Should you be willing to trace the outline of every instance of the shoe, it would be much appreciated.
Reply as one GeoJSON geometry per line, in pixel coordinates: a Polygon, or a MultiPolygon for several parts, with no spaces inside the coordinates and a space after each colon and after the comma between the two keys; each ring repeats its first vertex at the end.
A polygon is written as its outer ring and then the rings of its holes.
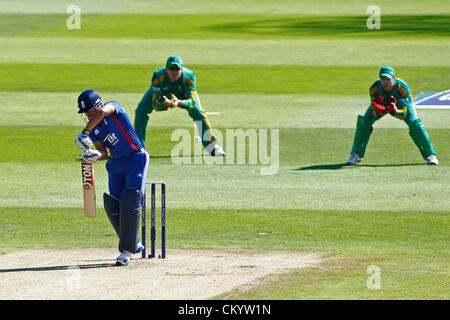
{"type": "Polygon", "coordinates": [[[212,156],[224,156],[226,155],[222,148],[220,146],[216,146],[216,148],[212,150],[211,155],[212,156]]]}
{"type": "Polygon", "coordinates": [[[431,155],[426,158],[426,159],[428,163],[428,164],[433,165],[438,165],[439,163],[439,162],[436,156],[435,155],[431,155]]]}
{"type": "Polygon", "coordinates": [[[136,245],[136,249],[135,253],[139,253],[144,250],[144,247],[142,243],[140,242],[142,241],[138,241],[136,245]]]}
{"type": "Polygon", "coordinates": [[[137,236],[136,244],[136,248],[135,253],[138,253],[144,250],[144,247],[141,241],[140,240],[139,236],[137,236]]]}
{"type": "Polygon", "coordinates": [[[360,162],[364,160],[364,158],[360,158],[356,153],[352,153],[348,160],[347,160],[346,164],[348,165],[352,165],[360,162]]]}
{"type": "Polygon", "coordinates": [[[123,251],[119,256],[116,261],[116,266],[128,266],[128,265],[130,261],[133,258],[133,254],[132,253],[127,251],[123,251]]]}

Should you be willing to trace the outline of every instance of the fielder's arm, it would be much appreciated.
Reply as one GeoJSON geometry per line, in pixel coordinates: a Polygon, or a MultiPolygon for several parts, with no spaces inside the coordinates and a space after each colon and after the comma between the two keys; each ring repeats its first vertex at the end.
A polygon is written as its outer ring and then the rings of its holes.
{"type": "Polygon", "coordinates": [[[196,90],[196,80],[194,75],[192,74],[191,78],[189,78],[185,81],[184,88],[185,93],[184,93],[186,98],[183,100],[178,100],[177,106],[178,106],[185,109],[193,109],[197,103],[198,105],[199,103],[198,98],[196,90]]]}
{"type": "Polygon", "coordinates": [[[158,111],[165,111],[169,109],[169,108],[173,108],[174,106],[170,101],[163,93],[163,81],[161,76],[161,79],[156,71],[153,75],[152,80],[152,84],[149,90],[149,91],[151,95],[151,106],[153,110],[158,111]]]}
{"type": "Polygon", "coordinates": [[[410,88],[405,88],[398,86],[399,90],[399,91],[402,96],[398,99],[395,102],[396,107],[392,115],[397,118],[403,120],[406,118],[408,111],[408,107],[413,108],[411,95],[409,89],[410,88]]]}
{"type": "Polygon", "coordinates": [[[192,74],[192,78],[185,79],[183,86],[184,86],[184,92],[185,100],[179,99],[175,95],[171,94],[171,98],[170,100],[163,96],[164,102],[163,107],[168,108],[178,107],[184,109],[192,109],[195,107],[196,103],[199,104],[197,94],[195,88],[195,78],[192,74]]]}

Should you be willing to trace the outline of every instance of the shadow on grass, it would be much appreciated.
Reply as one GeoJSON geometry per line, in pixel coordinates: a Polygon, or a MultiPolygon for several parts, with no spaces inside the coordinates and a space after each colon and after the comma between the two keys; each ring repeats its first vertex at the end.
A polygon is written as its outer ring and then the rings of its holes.
{"type": "Polygon", "coordinates": [[[19,272],[41,271],[49,271],[62,270],[83,269],[89,269],[104,268],[115,267],[115,264],[107,263],[103,263],[101,264],[93,264],[77,265],[55,266],[33,267],[18,268],[8,269],[0,269],[0,273],[19,272]]]}
{"type": "MultiPolygon", "coordinates": [[[[187,158],[202,157],[206,155],[178,155],[174,156],[170,155],[150,155],[150,159],[158,159],[177,158],[187,158]]],[[[108,158],[98,160],[97,163],[102,161],[106,161],[110,159],[110,156],[106,157],[108,158]]],[[[76,158],[75,161],[80,162],[84,161],[83,160],[79,158],[76,158]]]]}
{"type": "Polygon", "coordinates": [[[171,158],[187,158],[202,157],[206,155],[200,155],[202,154],[197,155],[191,154],[193,155],[178,155],[174,156],[170,155],[150,155],[150,158],[158,159],[171,158]]]}
{"type": "Polygon", "coordinates": [[[206,27],[210,30],[215,31],[234,33],[243,33],[259,35],[273,35],[302,36],[325,35],[329,36],[338,35],[346,35],[350,34],[357,35],[384,36],[388,35],[395,36],[405,36],[424,35],[445,36],[449,35],[449,15],[383,15],[382,29],[375,32],[367,28],[366,23],[368,16],[341,16],[337,17],[331,16],[302,16],[294,18],[272,19],[259,19],[251,21],[246,21],[234,23],[220,24],[206,27]]]}
{"type": "Polygon", "coordinates": [[[368,167],[393,167],[414,166],[421,166],[428,165],[425,163],[416,163],[394,164],[364,164],[352,165],[348,165],[344,163],[339,163],[341,164],[327,164],[308,166],[297,168],[292,170],[298,171],[311,170],[336,170],[349,168],[368,167]]]}

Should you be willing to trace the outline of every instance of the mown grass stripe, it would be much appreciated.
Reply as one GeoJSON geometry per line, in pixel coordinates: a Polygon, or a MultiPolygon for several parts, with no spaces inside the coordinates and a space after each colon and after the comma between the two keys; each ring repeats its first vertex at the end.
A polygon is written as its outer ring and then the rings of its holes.
{"type": "MultiPolygon", "coordinates": [[[[250,94],[246,93],[236,94],[216,94],[200,93],[203,107],[209,115],[209,121],[214,129],[221,128],[328,128],[355,129],[357,115],[363,113],[369,104],[367,91],[354,96],[303,94],[250,94]],[[332,117],[323,117],[327,114],[332,114],[332,117]],[[245,109],[241,106],[245,100],[245,109]]],[[[80,92],[0,92],[0,109],[8,110],[0,119],[0,125],[7,126],[70,126],[79,127],[84,123],[77,114],[76,100],[80,92]]],[[[150,115],[149,128],[185,128],[193,132],[194,128],[193,123],[185,110],[179,109],[172,109],[165,112],[155,112],[150,115]]],[[[144,93],[120,93],[100,92],[104,101],[114,100],[119,101],[134,122],[135,110],[144,93]]],[[[450,112],[445,110],[426,110],[417,110],[417,114],[425,124],[427,128],[447,128],[450,120],[450,112]]],[[[376,123],[375,128],[405,128],[405,122],[388,115],[376,123]]]]}
{"type": "MultiPolygon", "coordinates": [[[[294,210],[277,210],[276,219],[271,211],[246,209],[240,210],[230,209],[226,210],[172,209],[170,213],[170,242],[173,247],[201,248],[207,246],[217,246],[222,247],[224,242],[229,241],[228,247],[248,247],[256,249],[287,249],[320,250],[327,246],[329,250],[347,250],[361,253],[368,249],[390,252],[400,250],[425,249],[437,252],[448,249],[444,232],[449,228],[447,216],[448,212],[433,213],[416,211],[402,212],[393,215],[391,211],[376,211],[294,210]],[[247,241],[258,237],[260,241],[247,241]],[[262,237],[261,232],[267,234],[262,237]]],[[[99,210],[98,218],[88,220],[83,216],[82,208],[28,208],[0,207],[0,213],[3,219],[0,229],[2,247],[16,247],[28,248],[33,247],[76,246],[109,246],[118,240],[105,214],[99,210]]]]}
{"type": "Polygon", "coordinates": [[[16,37],[12,38],[0,38],[0,48],[7,48],[0,51],[0,63],[24,63],[119,64],[163,64],[168,56],[172,55],[175,46],[177,55],[181,56],[186,65],[228,65],[288,65],[292,66],[303,65],[327,65],[368,66],[390,64],[396,66],[450,66],[450,59],[446,59],[449,45],[449,41],[434,38],[430,39],[384,39],[382,44],[390,50],[374,50],[372,39],[336,39],[282,40],[261,40],[251,41],[240,39],[230,39],[217,41],[216,39],[190,39],[187,47],[185,39],[154,39],[150,40],[132,38],[37,38],[16,37]],[[30,52],[40,52],[31,56],[30,52]]]}
{"type": "Polygon", "coordinates": [[[7,36],[23,34],[33,37],[78,37],[166,39],[293,39],[325,37],[330,38],[367,38],[374,39],[398,37],[402,38],[433,37],[441,37],[446,38],[450,36],[450,23],[449,15],[394,15],[384,14],[382,28],[378,30],[368,30],[366,23],[368,16],[364,15],[352,16],[306,15],[241,15],[231,14],[189,15],[189,19],[183,19],[184,15],[160,14],[156,15],[110,14],[95,15],[83,14],[81,29],[77,30],[69,30],[66,25],[67,15],[46,15],[1,15],[0,22],[1,36],[7,36]]]}
{"type": "MultiPolygon", "coordinates": [[[[288,165],[299,174],[306,170],[327,170],[339,169],[339,164],[343,164],[343,158],[350,150],[354,129],[330,128],[281,128],[280,133],[280,165],[284,166],[288,165]],[[335,168],[325,165],[333,163],[337,164],[335,168]],[[302,150],[309,150],[313,148],[313,152],[303,153],[302,150]],[[328,159],[325,163],[318,159],[328,159]]],[[[79,126],[0,126],[0,143],[4,151],[0,156],[0,162],[59,163],[76,163],[77,156],[80,152],[72,143],[74,135],[82,129],[82,121],[79,126]]],[[[421,161],[418,151],[409,136],[406,129],[376,129],[367,152],[373,166],[388,164],[404,164],[409,161],[413,164],[421,161]],[[396,144],[388,143],[390,136],[396,136],[396,144]],[[404,155],[400,159],[395,152],[400,152],[404,155]]],[[[173,164],[170,155],[171,149],[182,141],[181,139],[172,141],[171,136],[176,128],[166,127],[153,128],[149,126],[148,130],[149,140],[147,147],[151,152],[151,156],[155,156],[159,164],[173,164]]],[[[450,142],[446,139],[449,129],[427,129],[437,150],[448,150],[450,142]]],[[[227,128],[223,130],[223,139],[221,143],[226,150],[226,130],[236,130],[240,128],[227,128]]],[[[447,159],[442,159],[441,167],[448,165],[447,159]]],[[[247,137],[245,141],[247,148],[250,141],[247,137]]],[[[251,142],[257,144],[257,139],[251,142]]]]}
{"type": "MultiPolygon", "coordinates": [[[[213,68],[208,65],[188,65],[190,69],[194,71],[197,77],[197,88],[200,93],[250,93],[273,94],[288,94],[353,95],[368,92],[368,88],[378,77],[379,66],[291,66],[217,65],[213,68]]],[[[81,91],[90,88],[105,92],[144,93],[149,87],[153,71],[161,67],[161,64],[149,65],[63,64],[0,64],[0,91],[61,92],[72,92],[81,91]]],[[[413,93],[425,91],[438,91],[448,89],[447,85],[450,81],[450,67],[404,67],[395,68],[397,76],[407,81],[413,93]]]]}
{"type": "MultiPolygon", "coordinates": [[[[97,13],[101,14],[112,13],[155,14],[167,14],[169,8],[172,15],[213,14],[259,14],[268,16],[276,14],[285,14],[292,15],[292,13],[307,14],[338,15],[357,15],[364,14],[367,7],[372,3],[365,1],[355,2],[343,0],[330,1],[326,0],[307,0],[303,1],[291,0],[280,0],[275,2],[271,0],[216,0],[212,2],[206,2],[202,0],[176,0],[154,1],[130,0],[126,1],[96,0],[77,0],[76,4],[81,7],[83,13],[97,13]]],[[[407,6],[401,1],[382,1],[383,9],[392,14],[440,14],[447,11],[442,8],[448,7],[448,2],[444,0],[430,0],[426,2],[419,0],[409,0],[407,6]]],[[[18,1],[0,0],[0,12],[11,13],[63,13],[70,2],[62,3],[58,0],[48,0],[38,6],[35,5],[35,0],[24,0],[18,1]]]]}

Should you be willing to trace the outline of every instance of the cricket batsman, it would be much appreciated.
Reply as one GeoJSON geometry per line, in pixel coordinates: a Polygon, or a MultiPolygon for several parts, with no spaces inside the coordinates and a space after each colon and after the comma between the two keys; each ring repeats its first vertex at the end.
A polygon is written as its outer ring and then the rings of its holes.
{"type": "Polygon", "coordinates": [[[103,103],[99,94],[92,90],[85,90],[78,98],[78,113],[86,115],[89,120],[81,133],[74,136],[77,147],[84,151],[81,157],[89,163],[94,163],[98,160],[108,156],[108,148],[111,156],[105,165],[108,173],[109,194],[104,193],[104,207],[107,215],[119,238],[119,248],[120,254],[116,261],[116,265],[127,266],[135,253],[145,249],[137,236],[140,212],[144,195],[149,164],[149,155],[143,147],[126,112],[117,101],[103,103]],[[89,148],[93,143],[96,150],[89,148]]]}
{"type": "Polygon", "coordinates": [[[352,150],[349,158],[346,163],[349,165],[357,164],[363,160],[366,148],[373,129],[372,124],[388,113],[392,116],[404,121],[409,126],[409,134],[414,142],[417,146],[423,158],[431,165],[438,165],[438,160],[436,156],[436,151],[431,142],[428,134],[420,118],[417,117],[412,101],[411,94],[407,83],[399,78],[395,78],[395,72],[393,68],[389,66],[383,66],[380,70],[378,79],[371,85],[370,90],[371,103],[364,116],[358,115],[357,123],[352,150]]]}
{"type": "Polygon", "coordinates": [[[166,62],[166,66],[155,71],[152,77],[151,87],[144,95],[137,107],[135,113],[135,129],[142,145],[145,145],[146,131],[150,113],[154,110],[158,112],[167,110],[176,107],[186,110],[191,119],[196,123],[205,150],[212,156],[225,156],[223,149],[218,145],[209,120],[206,115],[204,110],[201,105],[199,97],[196,90],[196,79],[194,73],[183,65],[181,58],[177,56],[170,56],[166,62]]]}

